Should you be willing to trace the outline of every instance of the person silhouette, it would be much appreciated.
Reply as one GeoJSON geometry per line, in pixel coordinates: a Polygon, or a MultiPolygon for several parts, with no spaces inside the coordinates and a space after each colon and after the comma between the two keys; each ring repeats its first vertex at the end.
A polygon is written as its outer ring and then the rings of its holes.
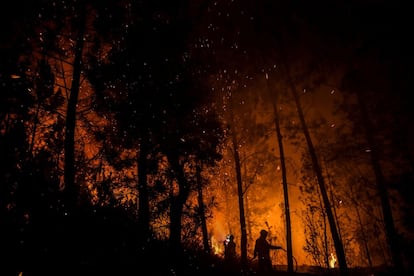
{"type": "Polygon", "coordinates": [[[225,241],[224,242],[224,256],[226,261],[230,262],[234,262],[236,258],[236,245],[234,241],[234,236],[230,234],[230,235],[227,236],[225,241]]]}
{"type": "Polygon", "coordinates": [[[258,257],[259,271],[262,272],[267,272],[272,271],[272,263],[270,255],[270,249],[282,249],[282,247],[274,245],[272,245],[266,240],[268,233],[266,230],[260,230],[260,235],[258,239],[256,239],[254,250],[254,258],[258,257]]]}

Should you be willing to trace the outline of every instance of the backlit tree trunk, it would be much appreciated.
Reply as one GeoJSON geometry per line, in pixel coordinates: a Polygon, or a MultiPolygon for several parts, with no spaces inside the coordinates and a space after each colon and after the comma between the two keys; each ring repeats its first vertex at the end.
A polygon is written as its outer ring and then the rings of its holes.
{"type": "MultiPolygon", "coordinates": [[[[288,187],[287,178],[287,174],[285,161],[285,157],[283,143],[283,137],[281,133],[278,109],[278,95],[277,90],[275,94],[274,93],[272,104],[273,104],[274,120],[279,148],[280,159],[282,175],[282,180],[284,196],[284,209],[285,215],[286,233],[287,255],[287,262],[288,266],[287,271],[292,274],[293,271],[293,256],[292,249],[291,226],[290,214],[289,199],[288,187]]],[[[266,78],[267,88],[270,95],[271,95],[270,89],[269,78],[266,74],[266,78]]]]}
{"type": "Polygon", "coordinates": [[[372,271],[372,267],[373,268],[371,255],[369,250],[367,234],[365,232],[364,226],[362,220],[358,203],[356,200],[355,191],[354,193],[353,187],[351,184],[350,188],[352,196],[351,198],[352,198],[353,205],[355,208],[357,216],[359,227],[360,230],[363,243],[364,251],[365,249],[366,256],[369,266],[369,267],[372,271]]]}
{"type": "Polygon", "coordinates": [[[331,206],[328,196],[326,188],[325,180],[323,176],[321,167],[310,135],[305,119],[302,108],[300,102],[299,96],[290,74],[288,65],[286,61],[287,60],[283,60],[283,64],[288,81],[289,86],[294,99],[302,129],[306,140],[314,171],[316,175],[328,221],[330,226],[331,233],[334,244],[339,265],[340,269],[340,274],[344,276],[348,275],[348,266],[347,266],[345,254],[342,242],[339,236],[331,206]]]}
{"type": "Polygon", "coordinates": [[[69,98],[67,107],[66,120],[65,136],[64,149],[65,153],[64,176],[65,191],[67,198],[69,204],[73,207],[78,199],[79,191],[79,187],[76,187],[75,178],[75,139],[76,117],[78,99],[80,87],[80,81],[82,66],[82,58],[84,46],[84,37],[86,25],[86,20],[85,7],[81,5],[82,9],[78,13],[79,16],[78,31],[77,37],[75,45],[73,68],[73,73],[69,98]]]}
{"type": "Polygon", "coordinates": [[[199,212],[201,223],[202,231],[203,243],[204,251],[208,254],[210,254],[210,246],[209,242],[207,226],[205,212],[203,196],[201,169],[200,165],[197,165],[196,172],[197,182],[198,198],[199,212]]]}
{"type": "Polygon", "coordinates": [[[138,199],[139,203],[138,212],[139,225],[140,229],[139,233],[141,241],[145,243],[150,237],[150,224],[149,203],[147,181],[147,173],[148,175],[147,166],[148,145],[147,139],[142,139],[140,145],[138,155],[138,194],[139,198],[138,199]]]}
{"type": "Polygon", "coordinates": [[[178,261],[182,252],[181,237],[182,224],[181,223],[183,208],[189,194],[189,184],[185,176],[184,170],[182,165],[179,160],[170,155],[169,154],[169,159],[174,176],[177,182],[178,188],[178,192],[172,195],[170,209],[170,237],[169,237],[171,253],[173,253],[173,257],[176,257],[178,261]]]}
{"type": "Polygon", "coordinates": [[[234,110],[230,109],[231,122],[233,126],[230,133],[232,141],[233,157],[234,157],[236,177],[238,198],[239,208],[239,218],[241,234],[240,246],[241,250],[241,267],[244,273],[248,272],[247,271],[247,239],[246,220],[244,208],[244,195],[242,179],[241,168],[241,164],[238,147],[237,135],[234,129],[234,120],[233,111],[234,110]]]}
{"type": "Polygon", "coordinates": [[[358,103],[361,111],[361,118],[365,131],[366,138],[370,148],[370,154],[372,167],[375,175],[377,187],[381,203],[382,211],[388,243],[391,251],[392,259],[396,272],[400,275],[402,275],[404,270],[403,264],[401,256],[401,251],[395,226],[387,189],[385,185],[385,180],[379,160],[377,146],[375,141],[366,106],[366,102],[362,91],[357,90],[358,103]]]}

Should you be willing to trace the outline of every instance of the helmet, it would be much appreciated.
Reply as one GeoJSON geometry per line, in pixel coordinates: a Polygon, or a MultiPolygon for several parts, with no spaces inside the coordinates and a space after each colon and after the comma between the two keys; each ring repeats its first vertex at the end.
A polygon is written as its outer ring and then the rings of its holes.
{"type": "Polygon", "coordinates": [[[260,235],[263,236],[265,236],[269,233],[267,231],[263,229],[263,230],[260,231],[260,235]]]}

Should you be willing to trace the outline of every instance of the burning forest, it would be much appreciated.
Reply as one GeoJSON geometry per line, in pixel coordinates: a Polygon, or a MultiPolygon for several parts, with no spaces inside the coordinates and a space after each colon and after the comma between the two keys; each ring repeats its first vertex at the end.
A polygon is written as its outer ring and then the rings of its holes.
{"type": "Polygon", "coordinates": [[[0,114],[0,215],[2,262],[1,275],[124,275],[235,275],[411,275],[414,236],[412,195],[413,173],[413,112],[409,99],[412,55],[408,40],[407,8],[402,3],[337,1],[333,3],[228,0],[154,1],[113,0],[107,1],[44,1],[40,3],[18,0],[2,11],[0,54],[1,107],[0,114]],[[260,253],[259,237],[268,246],[265,258],[260,253]],[[271,271],[263,272],[266,257],[271,271]]]}

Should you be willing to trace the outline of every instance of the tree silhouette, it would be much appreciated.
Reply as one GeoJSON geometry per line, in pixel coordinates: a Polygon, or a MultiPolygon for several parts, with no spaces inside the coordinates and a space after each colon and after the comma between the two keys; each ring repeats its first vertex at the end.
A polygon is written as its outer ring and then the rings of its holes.
{"type": "Polygon", "coordinates": [[[346,77],[344,81],[344,88],[354,91],[357,96],[357,101],[361,115],[361,119],[365,132],[371,158],[372,167],[374,172],[382,209],[386,232],[392,256],[393,263],[397,272],[403,273],[404,269],[401,256],[401,252],[396,229],[395,230],[394,220],[389,199],[388,191],[386,187],[384,173],[381,167],[380,163],[378,146],[374,136],[374,130],[369,117],[367,106],[367,101],[365,97],[364,91],[367,87],[369,89],[359,75],[359,72],[351,71],[346,77]]]}

